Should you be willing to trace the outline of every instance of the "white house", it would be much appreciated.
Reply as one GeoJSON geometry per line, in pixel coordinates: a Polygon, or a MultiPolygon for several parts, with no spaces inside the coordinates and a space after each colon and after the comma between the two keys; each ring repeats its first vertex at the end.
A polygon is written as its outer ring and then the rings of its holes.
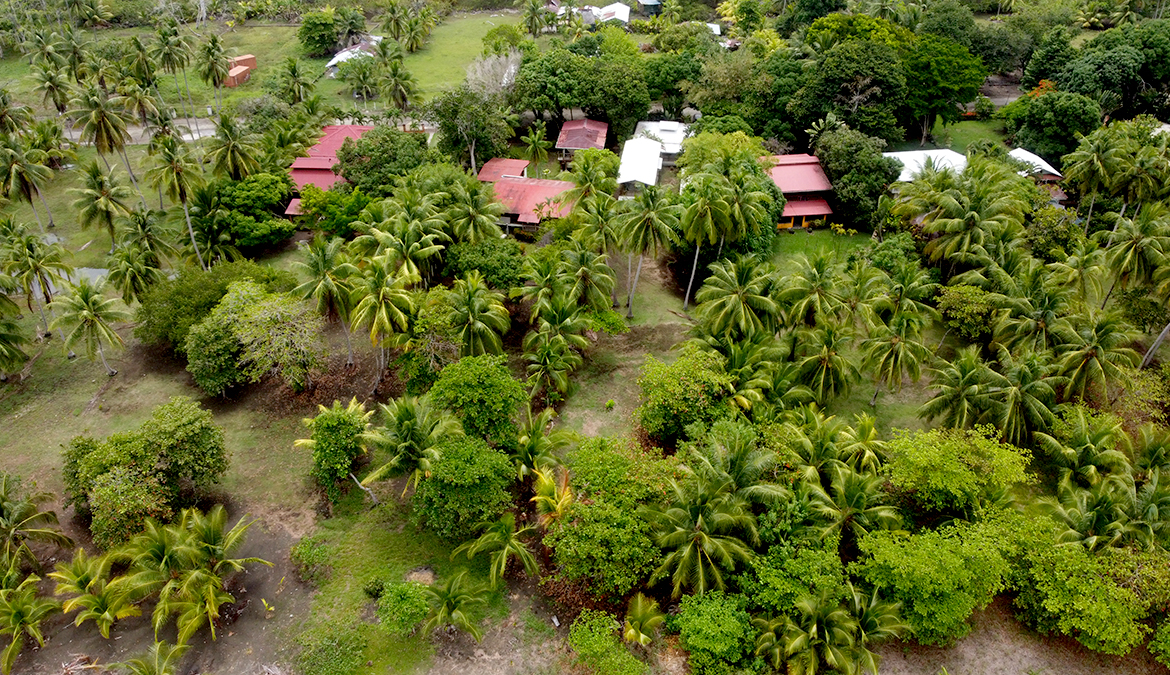
{"type": "Polygon", "coordinates": [[[912,182],[916,174],[920,173],[923,168],[929,160],[934,168],[939,169],[948,168],[960,173],[966,168],[967,162],[966,156],[949,149],[933,149],[883,153],[883,156],[899,160],[904,165],[896,182],[912,182]]]}
{"type": "Polygon", "coordinates": [[[1023,148],[1014,148],[1008,154],[1013,158],[1032,167],[1031,174],[1036,176],[1041,182],[1049,182],[1058,181],[1063,177],[1061,173],[1041,157],[1023,148]]]}
{"type": "Polygon", "coordinates": [[[663,144],[657,140],[642,136],[637,136],[626,141],[622,151],[617,180],[619,184],[635,182],[645,185],[657,185],[658,175],[663,163],[662,156],[663,144]]]}
{"type": "Polygon", "coordinates": [[[688,125],[675,121],[661,120],[663,121],[643,121],[638,123],[633,138],[646,137],[660,142],[662,147],[661,154],[664,166],[673,166],[682,150],[682,144],[688,133],[688,125]]]}

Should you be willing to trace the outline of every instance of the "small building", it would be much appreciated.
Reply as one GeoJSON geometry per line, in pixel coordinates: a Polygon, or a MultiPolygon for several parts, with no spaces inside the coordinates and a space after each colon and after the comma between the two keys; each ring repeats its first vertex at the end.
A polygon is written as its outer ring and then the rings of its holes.
{"type": "Polygon", "coordinates": [[[229,62],[231,67],[241,66],[242,65],[254,70],[259,66],[255,56],[251,54],[246,54],[231,58],[229,62]]]}
{"type": "Polygon", "coordinates": [[[823,170],[817,157],[807,154],[776,155],[770,158],[774,165],[769,172],[773,181],[787,199],[779,228],[808,227],[810,220],[822,219],[832,215],[832,210],[827,199],[833,191],[833,187],[823,170]]]}
{"type": "Polygon", "coordinates": [[[615,2],[600,9],[594,16],[599,23],[604,23],[610,21],[618,21],[624,24],[628,24],[630,17],[630,6],[620,2],[615,2]]]}
{"type": "Polygon", "coordinates": [[[356,140],[375,127],[366,125],[327,125],[322,128],[322,137],[307,151],[310,156],[336,157],[336,153],[340,148],[347,137],[356,140]]]}
{"type": "Polygon", "coordinates": [[[1015,148],[1008,152],[1009,156],[1024,164],[1028,165],[1033,169],[1029,172],[1022,172],[1035,178],[1038,183],[1054,183],[1063,179],[1062,174],[1041,157],[1023,148],[1015,148]]]}
{"type": "Polygon", "coordinates": [[[688,125],[676,121],[662,120],[660,121],[640,121],[636,126],[634,137],[646,137],[660,142],[662,147],[661,157],[663,166],[674,166],[682,150],[682,144],[688,133],[688,125]]]}
{"type": "Polygon", "coordinates": [[[237,65],[230,68],[226,79],[224,82],[224,87],[233,88],[240,86],[250,79],[251,68],[246,65],[237,65]]]}
{"type": "Polygon", "coordinates": [[[505,177],[527,178],[527,169],[530,163],[528,160],[503,158],[493,158],[484,164],[477,176],[478,180],[482,182],[495,182],[505,177]]]}
{"type": "Polygon", "coordinates": [[[523,226],[535,226],[544,219],[563,217],[571,211],[572,205],[559,203],[558,199],[566,192],[576,187],[572,182],[565,181],[504,176],[494,183],[494,188],[497,199],[504,207],[504,213],[508,220],[505,225],[512,225],[513,221],[523,226]]]}
{"type": "Polygon", "coordinates": [[[298,190],[302,190],[308,185],[313,185],[322,190],[327,190],[338,182],[344,182],[344,178],[334,173],[332,167],[337,161],[336,157],[309,156],[296,158],[291,166],[290,173],[293,182],[298,190]]]}
{"type": "Polygon", "coordinates": [[[949,149],[934,149],[930,150],[921,150],[883,153],[883,156],[896,159],[902,163],[902,170],[896,182],[911,182],[929,162],[936,169],[952,169],[959,173],[965,170],[967,163],[966,156],[949,149]]]}
{"type": "Polygon", "coordinates": [[[625,142],[622,151],[617,179],[618,185],[625,185],[631,183],[639,183],[643,185],[656,185],[659,173],[663,165],[662,154],[662,142],[651,138],[642,136],[632,138],[625,142]]]}
{"type": "Polygon", "coordinates": [[[657,16],[661,14],[662,4],[660,0],[640,0],[638,3],[642,12],[647,15],[652,16],[657,16]]]}
{"type": "Polygon", "coordinates": [[[370,57],[374,56],[377,52],[377,45],[383,40],[383,36],[375,36],[371,35],[360,43],[337,52],[325,66],[325,71],[330,78],[335,77],[340,64],[352,59],[370,57]]]}
{"type": "Polygon", "coordinates": [[[560,153],[561,161],[571,160],[574,151],[588,148],[603,149],[607,138],[608,123],[587,119],[581,120],[572,120],[565,122],[560,131],[555,147],[560,153]]]}

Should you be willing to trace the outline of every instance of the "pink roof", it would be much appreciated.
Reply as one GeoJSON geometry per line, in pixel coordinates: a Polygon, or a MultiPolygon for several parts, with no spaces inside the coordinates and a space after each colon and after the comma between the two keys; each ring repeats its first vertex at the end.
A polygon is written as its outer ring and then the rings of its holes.
{"type": "Polygon", "coordinates": [[[782,216],[786,218],[795,217],[832,215],[832,211],[826,200],[822,199],[807,199],[805,200],[793,200],[786,203],[782,216]]]}
{"type": "Polygon", "coordinates": [[[285,216],[301,215],[302,213],[300,206],[301,204],[301,199],[297,198],[293,198],[289,203],[284,213],[285,216]]]}
{"type": "Polygon", "coordinates": [[[566,121],[562,127],[557,141],[556,148],[570,150],[590,148],[602,149],[604,147],[608,129],[608,123],[586,119],[566,121]]]}
{"type": "Polygon", "coordinates": [[[771,160],[777,164],[769,171],[774,182],[784,194],[832,191],[832,185],[825,174],[817,157],[805,154],[772,156],[771,160]]]}
{"type": "Polygon", "coordinates": [[[571,210],[571,205],[560,205],[553,203],[546,207],[546,202],[555,201],[558,196],[575,187],[573,183],[565,181],[525,178],[504,177],[495,183],[494,187],[497,198],[504,206],[505,213],[516,215],[519,222],[535,224],[540,222],[539,212],[543,206],[546,217],[562,217],[571,210]]]}
{"type": "Polygon", "coordinates": [[[323,190],[327,190],[335,184],[340,182],[344,182],[344,178],[335,174],[330,170],[312,169],[302,169],[298,168],[291,171],[291,176],[292,180],[299,190],[303,190],[305,186],[311,184],[323,190]]]}
{"type": "Polygon", "coordinates": [[[299,157],[294,160],[291,166],[294,169],[320,169],[331,170],[331,168],[338,160],[334,157],[312,156],[308,157],[299,157]]]}
{"type": "Polygon", "coordinates": [[[375,127],[360,125],[329,125],[322,128],[323,135],[317,143],[308,151],[310,156],[335,157],[338,150],[346,138],[359,138],[375,127]]]}
{"type": "Polygon", "coordinates": [[[526,160],[519,159],[497,158],[493,158],[484,164],[478,175],[478,180],[484,182],[494,182],[505,176],[513,176],[522,177],[530,163],[526,160]]]}

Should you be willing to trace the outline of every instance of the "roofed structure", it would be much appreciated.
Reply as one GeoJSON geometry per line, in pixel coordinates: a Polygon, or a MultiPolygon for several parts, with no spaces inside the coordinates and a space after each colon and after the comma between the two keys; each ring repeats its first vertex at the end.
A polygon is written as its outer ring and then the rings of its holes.
{"type": "Polygon", "coordinates": [[[642,121],[637,123],[634,137],[647,137],[659,141],[662,146],[663,164],[672,167],[682,150],[682,144],[688,133],[688,126],[678,121],[660,120],[662,121],[642,121]]]}
{"type": "Polygon", "coordinates": [[[516,216],[518,222],[526,224],[537,224],[544,218],[562,217],[571,211],[571,205],[556,203],[556,199],[576,186],[571,182],[565,181],[504,176],[495,183],[494,188],[497,199],[504,205],[504,213],[516,216]]]}
{"type": "Polygon", "coordinates": [[[1033,174],[1040,182],[1053,182],[1061,180],[1063,177],[1061,173],[1045,160],[1041,157],[1023,148],[1014,148],[1008,154],[1013,158],[1025,164],[1030,165],[1033,169],[1033,174]]]}
{"type": "Polygon", "coordinates": [[[646,185],[657,185],[659,171],[662,167],[662,142],[646,137],[635,137],[625,142],[622,151],[617,180],[619,184],[637,182],[646,185]]]}
{"type": "Polygon", "coordinates": [[[600,149],[604,148],[608,130],[608,123],[586,119],[581,120],[572,120],[565,122],[560,131],[555,148],[561,150],[576,150],[589,148],[600,149]]]}
{"type": "Polygon", "coordinates": [[[345,181],[342,177],[332,172],[332,167],[337,161],[336,157],[309,156],[296,158],[291,166],[290,175],[298,190],[302,190],[308,185],[313,185],[323,190],[327,190],[336,183],[345,181]]]}
{"type": "Polygon", "coordinates": [[[503,158],[498,157],[491,159],[484,164],[477,176],[478,180],[482,182],[495,182],[504,177],[527,177],[527,169],[530,163],[528,160],[503,158]]]}
{"type": "Polygon", "coordinates": [[[921,150],[883,153],[883,156],[899,160],[904,165],[896,182],[910,182],[914,180],[914,176],[922,171],[929,161],[935,169],[952,169],[960,173],[965,170],[967,163],[966,155],[947,149],[934,149],[932,150],[921,150]]]}
{"type": "Polygon", "coordinates": [[[314,146],[307,151],[310,156],[336,157],[336,153],[340,148],[346,138],[352,138],[356,140],[375,127],[364,125],[327,125],[322,128],[323,135],[314,146]]]}
{"type": "Polygon", "coordinates": [[[771,156],[771,161],[775,164],[769,172],[773,181],[785,195],[832,191],[833,187],[823,170],[817,157],[805,154],[771,156]]]}

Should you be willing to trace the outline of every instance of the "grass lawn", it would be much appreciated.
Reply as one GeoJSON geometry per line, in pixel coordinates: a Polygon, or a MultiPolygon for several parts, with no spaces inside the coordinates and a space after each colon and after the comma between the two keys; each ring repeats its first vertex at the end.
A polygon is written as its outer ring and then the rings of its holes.
{"type": "Polygon", "coordinates": [[[426,47],[418,52],[407,56],[405,60],[406,67],[417,79],[423,95],[428,98],[447,89],[456,87],[464,80],[467,66],[482,53],[482,39],[487,32],[498,25],[519,23],[520,18],[518,12],[498,13],[455,14],[449,17],[434,30],[426,47]]]}
{"type": "Polygon", "coordinates": [[[866,234],[846,235],[837,235],[828,229],[808,230],[793,229],[788,231],[782,231],[775,239],[773,246],[773,261],[780,269],[782,273],[792,272],[793,259],[802,254],[811,257],[815,255],[828,253],[834,254],[839,262],[844,262],[850,253],[859,250],[869,244],[872,240],[871,236],[866,234]]]}
{"type": "Polygon", "coordinates": [[[997,142],[1003,142],[1006,136],[1004,132],[1002,122],[998,120],[968,120],[945,126],[938,121],[932,131],[934,142],[929,142],[923,145],[916,139],[890,145],[890,151],[902,151],[928,149],[949,148],[961,153],[965,153],[968,146],[976,140],[987,139],[997,142]]]}

